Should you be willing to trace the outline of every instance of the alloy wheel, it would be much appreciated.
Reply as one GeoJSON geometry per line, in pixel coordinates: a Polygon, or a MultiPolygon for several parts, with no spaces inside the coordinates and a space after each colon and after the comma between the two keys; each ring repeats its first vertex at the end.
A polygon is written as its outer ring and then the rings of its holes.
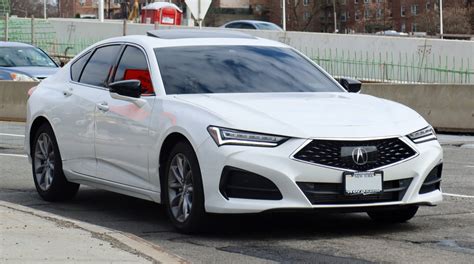
{"type": "Polygon", "coordinates": [[[188,218],[191,212],[193,200],[193,176],[190,163],[186,156],[178,152],[173,158],[170,165],[168,175],[168,185],[169,205],[174,218],[179,222],[185,222],[188,218]]]}
{"type": "Polygon", "coordinates": [[[39,136],[36,142],[35,148],[34,159],[34,174],[36,178],[38,184],[42,191],[46,191],[49,189],[52,183],[54,175],[54,167],[55,155],[52,141],[48,134],[42,132],[39,136]]]}

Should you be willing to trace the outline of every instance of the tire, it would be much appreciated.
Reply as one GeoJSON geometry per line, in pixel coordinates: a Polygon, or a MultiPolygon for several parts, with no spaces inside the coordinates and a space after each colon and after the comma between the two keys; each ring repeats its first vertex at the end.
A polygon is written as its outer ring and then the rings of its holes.
{"type": "Polygon", "coordinates": [[[183,233],[194,233],[202,230],[207,217],[204,206],[204,194],[202,184],[202,179],[199,164],[195,153],[192,147],[187,142],[179,142],[174,146],[169,155],[165,167],[163,183],[163,203],[165,204],[167,213],[174,227],[179,231],[183,233]]]}
{"type": "Polygon", "coordinates": [[[371,219],[377,222],[386,223],[403,223],[408,221],[414,217],[419,207],[417,206],[403,206],[403,207],[395,209],[384,209],[371,211],[367,212],[367,213],[371,219]]]}
{"type": "Polygon", "coordinates": [[[79,184],[68,182],[63,172],[62,165],[62,161],[56,139],[53,130],[49,124],[43,124],[37,130],[31,146],[32,170],[33,178],[37,192],[45,201],[63,201],[73,198],[76,194],[79,188],[79,184]]]}

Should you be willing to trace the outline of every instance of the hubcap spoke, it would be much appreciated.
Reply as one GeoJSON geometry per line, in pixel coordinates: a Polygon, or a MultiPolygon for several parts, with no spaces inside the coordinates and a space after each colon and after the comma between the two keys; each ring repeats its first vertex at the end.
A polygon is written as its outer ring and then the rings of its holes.
{"type": "Polygon", "coordinates": [[[168,188],[169,204],[172,213],[174,217],[177,221],[182,222],[186,221],[190,214],[192,209],[193,177],[191,168],[190,163],[186,156],[180,153],[174,156],[171,162],[168,174],[168,188]]]}
{"type": "Polygon", "coordinates": [[[40,188],[44,191],[48,190],[52,183],[54,175],[54,162],[55,156],[52,141],[50,137],[46,133],[42,133],[38,138],[35,145],[34,166],[34,173],[38,184],[40,188]]]}

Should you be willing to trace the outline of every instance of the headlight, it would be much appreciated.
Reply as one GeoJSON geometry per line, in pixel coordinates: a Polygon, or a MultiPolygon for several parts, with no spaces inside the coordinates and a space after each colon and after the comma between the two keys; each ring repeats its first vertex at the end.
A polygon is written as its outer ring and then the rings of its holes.
{"type": "Polygon", "coordinates": [[[407,135],[414,143],[421,143],[437,139],[434,129],[430,126],[427,127],[407,135]]]}
{"type": "Polygon", "coordinates": [[[24,74],[18,73],[10,73],[10,77],[11,77],[13,81],[38,81],[37,79],[24,74]]]}
{"type": "Polygon", "coordinates": [[[241,145],[252,146],[269,147],[273,147],[277,146],[281,144],[289,138],[285,137],[279,136],[274,135],[257,133],[230,129],[212,126],[209,126],[207,130],[211,136],[218,146],[227,145],[241,145]]]}

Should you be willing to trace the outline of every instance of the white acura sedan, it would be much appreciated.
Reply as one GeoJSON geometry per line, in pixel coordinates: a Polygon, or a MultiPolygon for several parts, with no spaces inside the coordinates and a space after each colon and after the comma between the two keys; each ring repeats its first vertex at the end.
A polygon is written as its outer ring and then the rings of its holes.
{"type": "Polygon", "coordinates": [[[420,205],[435,205],[443,201],[440,187],[443,156],[442,149],[431,126],[417,112],[397,103],[358,93],[361,83],[348,79],[336,80],[298,51],[281,43],[227,31],[160,30],[149,32],[147,36],[128,36],[105,40],[85,50],[58,72],[29,92],[26,146],[32,165],[34,183],[39,194],[45,200],[54,201],[72,198],[81,184],[88,185],[164,204],[174,226],[185,233],[201,228],[209,213],[257,213],[266,211],[331,209],[366,212],[373,220],[387,222],[403,222],[412,218],[420,205]]]}

